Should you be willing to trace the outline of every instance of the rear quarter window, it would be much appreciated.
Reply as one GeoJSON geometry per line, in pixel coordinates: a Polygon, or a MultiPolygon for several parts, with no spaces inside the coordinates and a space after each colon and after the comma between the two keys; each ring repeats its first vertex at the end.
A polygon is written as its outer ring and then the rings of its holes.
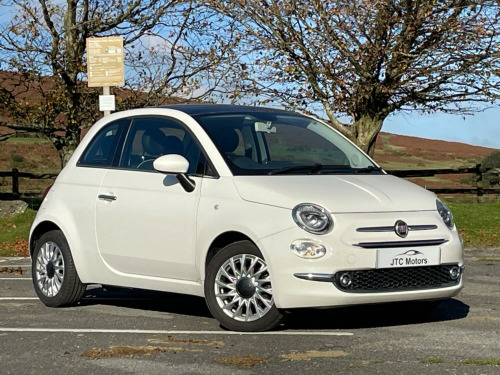
{"type": "Polygon", "coordinates": [[[78,163],[79,166],[111,167],[117,165],[123,142],[125,134],[130,122],[130,119],[122,119],[109,124],[99,131],[87,147],[78,163]]]}

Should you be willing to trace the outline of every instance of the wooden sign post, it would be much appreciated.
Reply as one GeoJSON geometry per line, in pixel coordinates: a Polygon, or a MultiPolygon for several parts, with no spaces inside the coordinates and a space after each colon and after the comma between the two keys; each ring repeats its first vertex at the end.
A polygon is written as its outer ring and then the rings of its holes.
{"type": "Polygon", "coordinates": [[[110,114],[110,112],[115,110],[115,96],[110,94],[110,86],[121,86],[125,84],[124,75],[124,64],[123,37],[118,36],[108,37],[89,38],[86,40],[87,54],[87,71],[88,87],[103,87],[103,94],[99,98],[99,110],[104,112],[105,116],[110,114]]]}

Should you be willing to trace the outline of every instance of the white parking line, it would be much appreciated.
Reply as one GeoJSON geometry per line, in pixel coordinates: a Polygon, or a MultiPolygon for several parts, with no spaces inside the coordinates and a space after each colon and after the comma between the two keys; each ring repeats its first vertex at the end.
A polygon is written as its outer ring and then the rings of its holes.
{"type": "Polygon", "coordinates": [[[329,331],[294,331],[248,332],[220,331],[195,331],[173,330],[131,330],[109,329],[88,329],[44,328],[5,328],[0,328],[0,332],[22,332],[37,333],[41,332],[46,333],[107,333],[142,334],[158,334],[175,335],[173,334],[194,335],[252,335],[285,336],[353,336],[353,333],[349,332],[329,331]]]}
{"type": "Polygon", "coordinates": [[[37,300],[40,298],[36,297],[0,297],[0,300],[37,300]]]}
{"type": "Polygon", "coordinates": [[[30,257],[4,257],[0,258],[0,263],[16,261],[25,261],[29,262],[30,261],[30,257]]]}

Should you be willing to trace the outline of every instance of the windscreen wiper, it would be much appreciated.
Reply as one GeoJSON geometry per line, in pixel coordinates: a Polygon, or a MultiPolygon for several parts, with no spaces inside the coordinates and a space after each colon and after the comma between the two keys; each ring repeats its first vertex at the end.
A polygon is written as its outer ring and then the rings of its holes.
{"type": "Polygon", "coordinates": [[[312,165],[303,165],[288,167],[283,168],[269,171],[268,174],[269,175],[288,174],[289,172],[302,171],[308,171],[308,174],[338,173],[343,172],[347,169],[351,170],[351,167],[347,165],[325,165],[317,163],[312,165]]]}
{"type": "Polygon", "coordinates": [[[362,173],[380,172],[382,169],[379,167],[370,166],[363,168],[355,169],[355,173],[359,174],[362,173]]]}

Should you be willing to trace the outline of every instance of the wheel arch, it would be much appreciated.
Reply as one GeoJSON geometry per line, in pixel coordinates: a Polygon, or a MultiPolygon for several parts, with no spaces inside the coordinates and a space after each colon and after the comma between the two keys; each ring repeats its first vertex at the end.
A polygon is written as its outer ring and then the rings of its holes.
{"type": "Polygon", "coordinates": [[[258,250],[262,253],[262,252],[257,245],[251,238],[244,234],[240,232],[236,231],[229,231],[221,234],[216,237],[212,242],[209,247],[205,257],[205,261],[203,269],[203,279],[205,275],[208,265],[215,255],[225,247],[233,243],[241,241],[248,241],[255,245],[258,250]]]}
{"type": "Polygon", "coordinates": [[[32,256],[38,239],[44,234],[52,230],[56,230],[61,231],[66,238],[67,238],[63,231],[62,230],[58,225],[51,221],[43,221],[38,224],[34,229],[31,234],[30,238],[29,247],[30,257],[32,256]]]}

